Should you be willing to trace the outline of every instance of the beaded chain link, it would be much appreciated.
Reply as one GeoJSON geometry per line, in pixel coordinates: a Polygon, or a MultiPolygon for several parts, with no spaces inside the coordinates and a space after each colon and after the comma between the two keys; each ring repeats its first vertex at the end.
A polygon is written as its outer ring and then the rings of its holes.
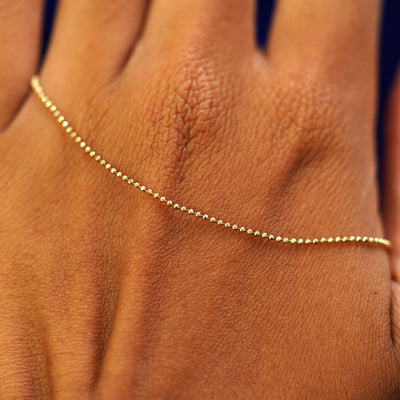
{"type": "Polygon", "coordinates": [[[282,235],[274,235],[234,224],[225,221],[208,215],[199,211],[177,204],[158,193],[134,180],[115,168],[87,144],[81,136],[79,136],[54,103],[44,91],[41,85],[39,77],[35,75],[31,79],[31,86],[34,92],[73,141],[86,153],[112,174],[128,184],[153,197],[163,203],[175,209],[229,229],[236,230],[240,232],[277,242],[293,244],[313,244],[354,242],[364,244],[376,244],[390,247],[391,243],[388,239],[366,236],[350,236],[322,238],[307,239],[286,237],[282,235]]]}

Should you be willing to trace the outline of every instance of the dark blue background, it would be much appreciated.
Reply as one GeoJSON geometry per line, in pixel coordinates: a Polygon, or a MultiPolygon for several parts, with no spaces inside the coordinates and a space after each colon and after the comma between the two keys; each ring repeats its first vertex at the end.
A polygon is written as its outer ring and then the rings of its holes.
{"type": "MultiPolygon", "coordinates": [[[[377,124],[378,157],[382,160],[383,127],[384,111],[389,91],[400,57],[400,0],[386,0],[383,7],[381,38],[380,71],[379,72],[379,110],[377,124]]],[[[259,0],[257,16],[257,40],[260,45],[264,44],[272,14],[274,1],[270,0],[259,0]]],[[[44,32],[43,48],[45,49],[48,42],[52,22],[56,6],[57,0],[47,0],[46,13],[46,20],[44,32]]]]}

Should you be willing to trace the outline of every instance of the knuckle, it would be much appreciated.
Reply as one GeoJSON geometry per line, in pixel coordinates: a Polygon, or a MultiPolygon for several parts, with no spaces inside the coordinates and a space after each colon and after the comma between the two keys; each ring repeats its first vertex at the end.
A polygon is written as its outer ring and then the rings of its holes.
{"type": "Polygon", "coordinates": [[[318,83],[312,80],[308,82],[297,79],[289,83],[285,82],[279,89],[278,104],[276,111],[279,122],[279,132],[285,132],[287,142],[292,144],[291,148],[297,154],[299,158],[304,160],[321,156],[334,155],[340,158],[351,150],[356,136],[351,134],[354,124],[349,115],[346,102],[334,86],[318,83]]]}
{"type": "Polygon", "coordinates": [[[220,77],[213,71],[207,70],[201,66],[194,66],[189,64],[180,66],[165,78],[167,81],[161,84],[156,96],[156,100],[150,106],[152,110],[151,115],[151,121],[156,128],[166,128],[171,131],[176,133],[184,140],[190,140],[199,135],[209,132],[215,132],[219,114],[224,110],[221,104],[222,92],[220,77]]]}
{"type": "Polygon", "coordinates": [[[182,174],[188,163],[195,153],[197,158],[201,153],[211,149],[220,135],[227,127],[228,123],[229,105],[227,101],[230,95],[224,86],[221,75],[212,67],[207,68],[204,64],[189,60],[173,67],[167,73],[156,80],[156,87],[147,98],[144,114],[146,125],[150,127],[148,136],[153,149],[157,149],[157,156],[162,156],[174,163],[178,174],[182,174]]]}

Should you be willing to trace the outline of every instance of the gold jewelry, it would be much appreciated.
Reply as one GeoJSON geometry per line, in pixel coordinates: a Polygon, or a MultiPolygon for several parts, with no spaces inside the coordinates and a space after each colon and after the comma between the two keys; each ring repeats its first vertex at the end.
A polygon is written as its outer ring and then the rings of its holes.
{"type": "Polygon", "coordinates": [[[31,86],[34,92],[69,136],[78,144],[80,148],[107,170],[125,182],[139,189],[149,195],[175,209],[195,216],[216,224],[251,235],[265,238],[271,241],[294,244],[310,244],[350,242],[354,242],[366,244],[377,244],[390,247],[392,242],[386,239],[376,237],[362,236],[350,236],[308,239],[294,238],[290,238],[278,235],[274,235],[243,227],[209,216],[201,212],[179,205],[159,194],[135,181],[120,171],[115,168],[98,154],[80,137],[61,113],[58,108],[54,103],[44,92],[38,76],[31,77],[31,86]]]}

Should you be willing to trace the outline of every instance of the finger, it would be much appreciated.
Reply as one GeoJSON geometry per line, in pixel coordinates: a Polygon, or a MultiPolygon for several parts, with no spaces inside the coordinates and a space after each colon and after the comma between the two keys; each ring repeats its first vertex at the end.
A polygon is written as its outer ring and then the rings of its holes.
{"type": "Polygon", "coordinates": [[[293,65],[296,69],[300,66],[295,62],[301,63],[304,68],[323,65],[324,70],[336,78],[343,76],[353,79],[355,74],[359,79],[371,78],[375,72],[375,60],[377,44],[380,4],[380,0],[351,1],[345,0],[328,0],[324,1],[316,0],[280,0],[277,6],[268,47],[268,52],[272,60],[293,65]]]}
{"type": "Polygon", "coordinates": [[[400,346],[400,69],[397,80],[389,106],[387,122],[385,164],[384,168],[385,172],[384,197],[384,217],[386,233],[393,243],[391,251],[392,280],[392,315],[393,337],[397,346],[400,346]]]}
{"type": "Polygon", "coordinates": [[[400,191],[400,71],[396,83],[389,105],[388,115],[386,129],[386,145],[385,162],[384,207],[385,226],[387,234],[393,242],[392,254],[394,258],[394,265],[397,267],[395,271],[395,276],[400,284],[400,191]]]}
{"type": "Polygon", "coordinates": [[[172,2],[168,0],[154,0],[151,5],[144,35],[144,41],[155,48],[167,45],[168,49],[188,49],[191,45],[204,44],[204,49],[208,55],[229,52],[240,57],[245,50],[251,50],[255,48],[254,30],[255,4],[254,0],[218,0],[199,0],[195,1],[177,0],[172,2]]]}
{"type": "Polygon", "coordinates": [[[29,90],[29,79],[36,69],[39,55],[39,41],[41,30],[42,8],[43,0],[2,0],[0,5],[0,81],[2,85],[0,93],[0,131],[9,124],[29,90]]]}
{"type": "Polygon", "coordinates": [[[91,81],[112,79],[117,75],[123,66],[140,32],[146,8],[147,0],[115,0],[111,1],[105,0],[96,1],[90,0],[61,0],[59,7],[54,34],[43,73],[52,76],[73,76],[80,80],[79,84],[84,84],[89,76],[91,81]]]}

